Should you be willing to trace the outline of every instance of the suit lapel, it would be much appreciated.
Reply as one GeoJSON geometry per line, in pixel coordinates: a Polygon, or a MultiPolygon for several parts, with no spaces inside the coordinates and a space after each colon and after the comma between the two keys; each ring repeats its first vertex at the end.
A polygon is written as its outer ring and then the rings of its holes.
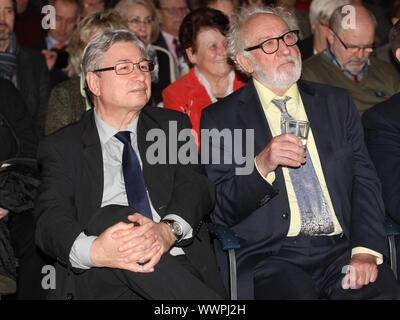
{"type": "Polygon", "coordinates": [[[322,164],[326,163],[326,157],[332,154],[332,147],[329,142],[330,132],[330,126],[326,124],[331,123],[330,114],[328,111],[326,98],[324,96],[317,94],[314,88],[299,80],[299,89],[303,103],[310,125],[314,138],[320,159],[322,164]]]}
{"type": "Polygon", "coordinates": [[[237,108],[238,120],[241,124],[240,128],[247,129],[254,129],[254,142],[255,148],[254,152],[257,154],[267,145],[272,138],[272,135],[270,130],[260,101],[256,90],[254,86],[253,81],[249,81],[247,85],[243,89],[239,98],[240,103],[235,107],[237,108]]]}
{"type": "MultiPolygon", "coordinates": [[[[240,128],[250,129],[254,129],[254,156],[261,152],[273,138],[266,117],[253,82],[251,79],[243,89],[241,96],[239,99],[240,103],[237,107],[238,109],[239,121],[241,124],[240,128]]],[[[285,190],[286,188],[284,181],[283,173],[281,167],[278,167],[275,172],[276,178],[273,183],[273,187],[278,190],[285,190]]],[[[286,196],[286,192],[282,194],[286,196]]]]}
{"type": "Polygon", "coordinates": [[[94,197],[95,205],[96,207],[100,207],[102,201],[104,180],[103,171],[103,161],[101,148],[100,141],[97,130],[93,114],[93,109],[84,115],[84,128],[82,136],[83,150],[84,157],[85,161],[84,165],[85,165],[89,174],[91,178],[90,185],[92,189],[91,191],[94,197]]]}
{"type": "Polygon", "coordinates": [[[333,162],[331,158],[334,153],[334,147],[332,144],[331,133],[333,122],[332,116],[329,110],[329,103],[326,98],[326,97],[319,94],[311,86],[304,82],[299,81],[299,88],[301,96],[307,115],[313,135],[325,180],[332,203],[337,217],[341,225],[344,225],[341,213],[343,210],[341,206],[342,202],[334,187],[333,182],[337,173],[330,166],[326,165],[333,162]]]}
{"type": "MultiPolygon", "coordinates": [[[[172,194],[172,190],[174,170],[172,165],[164,164],[150,164],[146,156],[146,152],[151,145],[156,142],[146,140],[146,135],[149,130],[154,129],[161,129],[165,134],[168,129],[162,128],[152,115],[151,108],[156,108],[154,107],[146,106],[142,111],[139,117],[137,131],[137,140],[139,152],[143,167],[143,173],[146,187],[149,193],[149,196],[154,207],[162,218],[165,214],[166,206],[172,194]]],[[[167,142],[167,156],[168,154],[168,134],[166,134],[167,142]]]]}

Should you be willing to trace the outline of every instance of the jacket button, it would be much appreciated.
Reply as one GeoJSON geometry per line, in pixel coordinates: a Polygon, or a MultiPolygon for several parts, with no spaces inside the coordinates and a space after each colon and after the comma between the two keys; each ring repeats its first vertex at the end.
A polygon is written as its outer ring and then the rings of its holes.
{"type": "Polygon", "coordinates": [[[285,220],[287,220],[289,217],[289,213],[285,212],[282,214],[282,218],[285,220]]]}

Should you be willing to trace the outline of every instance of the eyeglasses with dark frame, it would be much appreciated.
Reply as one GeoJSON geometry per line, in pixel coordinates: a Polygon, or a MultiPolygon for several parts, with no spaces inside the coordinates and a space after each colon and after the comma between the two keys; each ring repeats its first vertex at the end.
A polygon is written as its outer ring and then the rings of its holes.
{"type": "Polygon", "coordinates": [[[362,51],[365,52],[369,54],[373,52],[375,48],[375,45],[362,47],[349,45],[346,45],[343,41],[334,30],[331,29],[336,38],[338,39],[345,49],[346,50],[353,54],[359,52],[360,50],[364,50],[362,51]]]}
{"type": "Polygon", "coordinates": [[[153,60],[144,59],[136,63],[129,61],[124,62],[120,62],[116,64],[112,67],[108,67],[94,70],[93,72],[100,72],[114,70],[117,75],[125,75],[129,74],[133,72],[136,66],[140,71],[145,72],[149,72],[153,71],[155,66],[153,60]]]}
{"type": "Polygon", "coordinates": [[[285,44],[285,45],[289,47],[293,46],[298,42],[299,38],[299,30],[290,30],[279,37],[271,38],[266,40],[255,46],[249,47],[244,49],[244,51],[251,51],[256,49],[261,48],[265,54],[272,54],[279,50],[279,40],[282,40],[285,44]]]}

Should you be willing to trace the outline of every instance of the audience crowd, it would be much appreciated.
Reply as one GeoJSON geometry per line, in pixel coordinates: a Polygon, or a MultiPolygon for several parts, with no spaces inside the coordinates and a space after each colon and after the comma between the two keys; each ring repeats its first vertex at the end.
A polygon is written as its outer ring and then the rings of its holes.
{"type": "MultiPolygon", "coordinates": [[[[105,175],[114,161],[103,137],[108,125],[118,130],[126,128],[110,124],[116,119],[127,122],[123,115],[122,98],[109,92],[113,86],[107,76],[143,75],[151,90],[128,80],[129,94],[136,99],[140,90],[145,91],[140,107],[147,122],[133,122],[135,129],[131,141],[135,153],[144,132],[168,119],[186,119],[195,141],[195,158],[203,160],[200,128],[224,130],[239,128],[255,130],[252,180],[236,180],[234,169],[238,169],[239,145],[247,151],[248,141],[235,141],[234,147],[221,150],[212,142],[207,150],[219,150],[223,164],[202,166],[154,167],[165,183],[151,190],[149,172],[154,164],[143,163],[144,151],[140,149],[139,163],[142,168],[148,197],[151,201],[171,186],[179,191],[151,205],[151,210],[162,212],[174,200],[179,204],[198,200],[188,188],[202,192],[202,182],[210,191],[209,208],[197,216],[199,226],[183,220],[184,237],[188,252],[200,250],[201,245],[187,240],[204,231],[200,221],[214,221],[234,229],[243,242],[243,263],[255,278],[240,281],[259,281],[251,294],[242,296],[248,299],[301,299],[289,277],[264,266],[296,258],[273,253],[278,233],[277,210],[290,225],[286,231],[289,240],[299,210],[292,207],[299,195],[293,191],[295,178],[288,173],[287,166],[304,166],[302,158],[311,156],[301,148],[295,147],[296,140],[281,140],[280,118],[273,118],[266,99],[289,96],[286,114],[295,118],[293,103],[301,107],[301,117],[311,122],[309,149],[326,202],[333,215],[333,229],[326,233],[335,242],[340,234],[352,243],[353,251],[346,251],[356,269],[372,256],[376,267],[363,285],[374,282],[383,265],[389,265],[386,248],[364,245],[361,234],[373,232],[380,239],[385,216],[400,225],[400,0],[75,0],[0,0],[0,233],[0,277],[0,299],[45,299],[49,293],[43,287],[43,267],[56,265],[61,259],[42,242],[58,242],[37,232],[36,225],[43,225],[42,211],[47,212],[55,200],[44,196],[46,187],[65,168],[54,159],[62,156],[69,170],[80,171],[67,156],[77,150],[56,151],[73,145],[66,133],[89,123],[98,125],[97,142],[83,140],[82,154],[96,151],[96,161],[103,155],[105,175]],[[8,177],[11,166],[23,179],[12,186],[27,183],[26,170],[18,171],[25,166],[40,174],[47,185],[35,190],[20,189],[22,200],[26,192],[38,192],[38,210],[30,208],[17,213],[15,207],[9,206],[2,188],[10,188],[8,177]],[[314,92],[324,93],[324,106],[313,105],[324,112],[327,129],[318,131],[313,111],[309,111],[307,93],[314,92]],[[353,197],[345,195],[329,183],[334,165],[333,160],[344,164],[337,168],[348,173],[340,179],[353,197]],[[377,208],[374,214],[347,215],[339,203],[361,205],[377,208]],[[111,56],[114,51],[120,58],[108,66],[98,64],[95,70],[84,70],[83,64],[90,66],[111,56]],[[128,53],[115,51],[118,47],[129,48],[140,61],[127,61],[128,53]],[[52,144],[55,150],[45,150],[54,158],[38,157],[37,150],[52,144]],[[296,165],[275,158],[278,146],[284,159],[296,158],[296,165]],[[297,77],[291,82],[285,64],[295,68],[297,77]],[[98,110],[102,110],[105,121],[99,130],[98,110]],[[14,273],[4,264],[5,256],[13,263],[14,273]],[[265,288],[276,288],[278,294],[260,293],[265,288]],[[267,236],[258,236],[259,230],[251,230],[257,224],[267,236]],[[121,30],[129,34],[113,42],[121,30]],[[259,263],[257,270],[249,269],[250,263],[259,263]],[[88,57],[86,50],[90,45],[94,55],[88,57]],[[111,41],[102,47],[99,38],[111,41]],[[234,152],[235,159],[225,158],[226,154],[234,152]],[[277,259],[262,259],[259,255],[272,256],[277,259]],[[264,196],[255,203],[261,188],[264,196]],[[323,154],[331,154],[334,160],[325,159],[323,154]],[[275,165],[272,170],[266,164],[274,161],[275,165]],[[209,177],[206,183],[197,176],[209,177]],[[36,245],[37,238],[42,240],[40,248],[36,245]],[[267,135],[264,142],[259,130],[267,135]],[[322,146],[328,135],[331,140],[322,146]],[[343,163],[352,160],[349,168],[343,163]]],[[[88,234],[76,233],[74,242],[67,241],[71,261],[88,261],[88,234]],[[86,254],[78,257],[74,250],[79,244],[79,252],[86,248],[86,254]]],[[[376,297],[400,299],[396,274],[392,277],[383,272],[385,279],[378,278],[377,283],[386,283],[389,294],[376,297]]],[[[80,186],[81,195],[69,198],[65,205],[86,208],[78,199],[91,199],[93,192],[80,186]]],[[[122,184],[123,193],[128,180],[114,178],[108,173],[104,181],[104,191],[122,184]]],[[[209,253],[211,266],[216,252],[222,281],[226,269],[216,245],[209,253]]],[[[320,295],[311,294],[302,298],[347,298],[333,290],[320,295]]],[[[152,295],[143,289],[120,298],[151,299],[152,295]]],[[[173,213],[164,219],[175,235],[178,227],[171,221],[181,222],[173,213]]],[[[154,263],[148,252],[156,252],[154,239],[152,250],[136,252],[140,266],[145,256],[154,263]]],[[[123,205],[119,198],[107,199],[104,192],[102,203],[123,205]]],[[[135,285],[143,280],[129,274],[120,273],[135,285]]],[[[66,263],[67,271],[81,274],[75,264],[66,263]]],[[[75,211],[71,211],[86,233],[87,226],[75,211]]],[[[192,266],[186,280],[202,273],[192,266]]],[[[159,257],[162,271],[169,262],[162,253],[159,257]]],[[[215,281],[216,290],[209,297],[224,298],[215,281]]],[[[377,296],[366,291],[355,298],[366,299],[377,296]]],[[[148,239],[160,234],[153,231],[140,236],[148,239]]],[[[117,231],[128,237],[128,226],[117,231]]],[[[170,251],[180,249],[180,237],[170,251]]],[[[83,269],[96,269],[91,263],[85,263],[83,269]]],[[[72,187],[73,182],[65,178],[65,186],[72,187]]],[[[195,281],[205,295],[209,291],[195,281]]],[[[204,247],[201,252],[205,260],[208,249],[204,247]]],[[[186,206],[172,205],[179,212],[186,206]]],[[[400,260],[400,242],[398,238],[398,255],[400,260]]],[[[126,161],[126,149],[121,156],[126,161]]],[[[82,138],[88,132],[82,129],[82,138]]]]}

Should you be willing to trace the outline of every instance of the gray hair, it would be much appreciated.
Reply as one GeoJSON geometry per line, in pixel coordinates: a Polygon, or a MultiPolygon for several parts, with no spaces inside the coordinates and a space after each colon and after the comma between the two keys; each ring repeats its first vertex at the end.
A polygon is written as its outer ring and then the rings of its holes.
{"type": "Polygon", "coordinates": [[[84,50],[83,54],[82,63],[82,69],[84,80],[88,72],[92,72],[97,69],[101,68],[102,62],[103,64],[105,54],[114,44],[122,42],[126,42],[134,44],[141,52],[146,59],[150,59],[145,44],[136,36],[136,34],[128,30],[121,29],[117,30],[108,30],[104,31],[99,34],[89,42],[84,50]]]}
{"type": "Polygon", "coordinates": [[[298,29],[297,21],[294,15],[286,11],[280,7],[258,7],[248,10],[244,9],[240,14],[238,14],[236,22],[232,25],[227,36],[228,42],[228,46],[227,51],[229,56],[235,64],[236,68],[240,71],[248,75],[248,74],[240,65],[237,61],[236,57],[239,53],[248,58],[250,55],[250,53],[243,50],[248,46],[247,40],[247,36],[243,34],[243,28],[247,21],[256,16],[262,14],[272,14],[277,16],[281,18],[289,27],[292,30],[298,29]]]}
{"type": "Polygon", "coordinates": [[[142,41],[132,31],[120,29],[115,31],[108,30],[104,31],[91,40],[87,45],[83,53],[82,64],[82,70],[85,77],[88,73],[100,68],[103,61],[105,53],[116,43],[125,42],[130,42],[136,46],[139,49],[146,59],[148,59],[148,53],[146,47],[142,41]]]}
{"type": "Polygon", "coordinates": [[[314,24],[322,21],[326,21],[326,23],[329,23],[329,20],[331,16],[335,9],[341,6],[345,5],[350,4],[350,0],[313,0],[310,6],[309,15],[310,24],[314,24]]]}

